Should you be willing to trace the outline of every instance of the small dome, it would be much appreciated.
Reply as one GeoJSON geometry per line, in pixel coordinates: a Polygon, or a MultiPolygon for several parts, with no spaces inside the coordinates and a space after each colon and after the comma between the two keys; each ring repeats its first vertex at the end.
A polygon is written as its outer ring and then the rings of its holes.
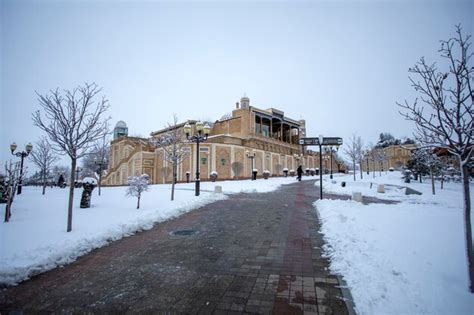
{"type": "Polygon", "coordinates": [[[249,98],[248,97],[244,95],[245,96],[241,97],[241,101],[246,101],[244,100],[249,101],[249,98]]]}
{"type": "Polygon", "coordinates": [[[117,122],[115,126],[115,128],[127,128],[127,124],[123,121],[121,120],[117,122]]]}

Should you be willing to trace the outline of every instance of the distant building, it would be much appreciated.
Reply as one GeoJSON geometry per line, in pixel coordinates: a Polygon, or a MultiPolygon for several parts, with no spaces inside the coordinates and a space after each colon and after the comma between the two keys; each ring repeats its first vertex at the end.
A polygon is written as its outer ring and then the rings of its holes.
{"type": "Polygon", "coordinates": [[[385,148],[377,148],[372,150],[368,155],[366,154],[363,161],[361,166],[363,171],[367,171],[367,162],[369,167],[369,171],[381,171],[388,170],[391,168],[398,170],[407,165],[407,163],[411,156],[413,150],[414,150],[418,147],[414,144],[402,144],[398,145],[391,145],[385,148]]]}
{"type": "MultiPolygon", "coordinates": [[[[199,160],[201,180],[207,180],[212,171],[217,171],[219,179],[250,178],[252,168],[257,168],[259,177],[266,169],[274,176],[283,174],[283,169],[294,170],[301,164],[305,168],[319,168],[318,155],[308,150],[303,157],[297,156],[303,152],[298,140],[305,135],[305,120],[295,120],[285,116],[283,111],[273,108],[265,110],[250,106],[250,99],[244,95],[233,111],[212,124],[210,134],[207,141],[200,144],[199,160]],[[252,150],[256,153],[252,166],[252,159],[248,158],[246,152],[252,150]]],[[[162,149],[154,147],[148,139],[123,136],[115,136],[117,128],[126,128],[126,124],[119,122],[114,130],[114,139],[111,143],[109,170],[103,184],[110,185],[125,185],[128,176],[147,173],[153,183],[159,183],[172,182],[171,166],[164,158],[162,149]]],[[[186,181],[186,172],[190,172],[191,180],[195,177],[196,159],[196,143],[191,143],[184,149],[188,154],[184,161],[178,166],[178,181],[186,181]]],[[[343,170],[344,166],[333,156],[333,171],[343,170]]],[[[151,133],[151,137],[159,137],[170,130],[166,128],[151,133]]],[[[331,167],[328,162],[329,154],[324,165],[326,169],[331,167]]],[[[187,121],[194,130],[196,121],[187,121]]],[[[182,122],[176,128],[182,129],[186,122],[182,122]]]]}

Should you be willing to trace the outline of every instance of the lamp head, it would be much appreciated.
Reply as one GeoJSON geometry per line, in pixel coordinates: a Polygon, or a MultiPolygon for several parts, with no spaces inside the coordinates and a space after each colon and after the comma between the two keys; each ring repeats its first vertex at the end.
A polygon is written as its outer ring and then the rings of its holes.
{"type": "Polygon", "coordinates": [[[209,124],[206,123],[203,128],[204,135],[207,136],[210,134],[211,126],[210,128],[209,124]]]}
{"type": "Polygon", "coordinates": [[[190,137],[189,136],[191,132],[191,125],[188,123],[186,123],[183,128],[184,133],[185,131],[186,137],[190,137]]]}
{"type": "Polygon", "coordinates": [[[17,146],[15,142],[13,142],[10,146],[11,153],[12,153],[16,150],[17,146]]]}
{"type": "Polygon", "coordinates": [[[204,126],[202,122],[201,121],[197,121],[199,122],[196,122],[196,130],[197,130],[199,134],[203,131],[204,126]]]}
{"type": "Polygon", "coordinates": [[[34,146],[30,143],[28,143],[25,147],[26,151],[28,154],[32,151],[33,147],[34,146]]]}

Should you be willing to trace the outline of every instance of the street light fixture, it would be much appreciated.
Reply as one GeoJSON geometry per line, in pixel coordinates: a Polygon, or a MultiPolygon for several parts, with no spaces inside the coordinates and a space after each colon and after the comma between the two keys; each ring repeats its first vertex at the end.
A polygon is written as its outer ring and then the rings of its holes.
{"type": "Polygon", "coordinates": [[[28,156],[32,150],[34,146],[30,143],[28,143],[25,147],[25,151],[19,152],[14,153],[14,152],[17,148],[17,146],[15,142],[13,142],[10,146],[11,154],[21,158],[20,175],[19,186],[18,184],[17,192],[18,196],[22,191],[22,186],[23,168],[24,158],[28,156]]]}
{"type": "Polygon", "coordinates": [[[196,143],[196,169],[195,190],[195,196],[200,196],[200,183],[199,160],[199,143],[206,141],[210,132],[210,127],[206,122],[205,126],[202,122],[199,121],[195,123],[195,128],[197,133],[191,136],[192,129],[190,124],[186,123],[183,128],[184,131],[188,140],[196,143]]]}
{"type": "Polygon", "coordinates": [[[337,152],[339,147],[337,146],[336,145],[335,150],[333,146],[328,146],[325,151],[326,151],[327,154],[330,154],[330,179],[333,179],[333,168],[332,170],[333,162],[333,154],[337,152]]]}
{"type": "Polygon", "coordinates": [[[251,151],[247,150],[246,149],[246,154],[247,158],[251,159],[251,168],[250,172],[251,180],[255,180],[253,173],[254,165],[254,160],[256,156],[256,154],[255,150],[252,149],[251,151]]]}

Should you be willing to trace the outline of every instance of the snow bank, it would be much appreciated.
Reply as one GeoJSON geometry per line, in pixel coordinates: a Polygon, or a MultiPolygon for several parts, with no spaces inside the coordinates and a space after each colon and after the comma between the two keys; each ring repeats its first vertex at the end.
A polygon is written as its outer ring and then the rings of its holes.
{"type": "Polygon", "coordinates": [[[330,200],[321,200],[314,203],[322,222],[321,230],[327,243],[323,251],[331,260],[331,270],[344,276],[354,298],[358,313],[363,314],[472,314],[474,307],[474,295],[468,293],[468,278],[463,229],[462,192],[460,184],[447,183],[444,190],[437,190],[437,195],[432,196],[430,183],[420,184],[415,182],[407,185],[412,188],[424,192],[421,196],[413,195],[405,196],[403,190],[393,189],[384,194],[376,194],[376,184],[370,189],[369,182],[399,185],[405,185],[400,178],[400,173],[394,172],[374,179],[370,177],[363,182],[359,180],[354,183],[350,175],[341,176],[336,179],[337,183],[333,184],[327,181],[325,190],[348,194],[354,191],[360,191],[365,195],[373,195],[381,198],[401,200],[400,204],[393,205],[379,204],[364,205],[352,201],[330,200]],[[349,186],[344,189],[340,186],[340,180],[345,180],[349,186]]]}

